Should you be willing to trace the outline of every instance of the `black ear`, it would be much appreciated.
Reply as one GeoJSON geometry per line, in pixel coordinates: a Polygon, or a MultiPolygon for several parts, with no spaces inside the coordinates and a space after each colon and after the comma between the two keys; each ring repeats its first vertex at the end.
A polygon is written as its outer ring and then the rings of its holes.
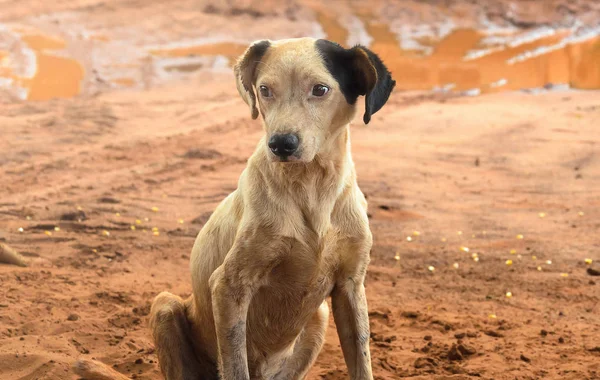
{"type": "Polygon", "coordinates": [[[364,46],[357,45],[350,49],[345,49],[338,44],[322,39],[316,41],[316,47],[321,55],[328,70],[338,83],[348,103],[354,105],[358,97],[365,94],[365,113],[363,117],[364,124],[368,124],[371,118],[387,101],[396,83],[392,78],[391,74],[378,56],[364,46]]]}
{"type": "Polygon", "coordinates": [[[234,71],[236,79],[236,84],[238,91],[246,103],[250,106],[252,119],[256,119],[259,113],[256,104],[256,97],[254,91],[254,82],[256,78],[256,68],[269,47],[271,43],[267,40],[263,40],[255,42],[249,46],[243,55],[238,60],[234,67],[234,71]]]}

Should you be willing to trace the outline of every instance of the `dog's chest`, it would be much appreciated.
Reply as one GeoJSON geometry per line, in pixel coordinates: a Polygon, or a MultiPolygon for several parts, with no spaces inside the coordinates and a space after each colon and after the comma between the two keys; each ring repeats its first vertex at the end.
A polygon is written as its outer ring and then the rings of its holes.
{"type": "Polygon", "coordinates": [[[293,243],[289,252],[285,253],[281,262],[271,271],[268,282],[270,287],[282,297],[289,299],[295,305],[304,305],[309,308],[318,307],[323,300],[328,297],[334,285],[336,270],[339,263],[339,256],[334,239],[327,233],[321,238],[313,231],[309,236],[304,236],[302,240],[297,240],[293,243]]]}

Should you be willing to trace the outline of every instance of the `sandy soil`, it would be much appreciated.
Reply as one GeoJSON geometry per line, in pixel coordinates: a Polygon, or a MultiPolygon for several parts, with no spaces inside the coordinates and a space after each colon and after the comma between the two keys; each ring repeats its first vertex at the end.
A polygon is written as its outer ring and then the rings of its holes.
{"type": "MultiPolygon", "coordinates": [[[[357,118],[351,139],[361,188],[367,194],[375,242],[367,282],[374,373],[377,379],[413,378],[418,379],[600,379],[600,279],[587,273],[600,262],[600,163],[599,157],[600,91],[508,92],[475,97],[397,91],[366,128],[357,118]]],[[[194,237],[219,201],[235,188],[238,177],[262,132],[259,121],[251,121],[246,105],[238,97],[230,70],[196,71],[181,81],[149,76],[157,81],[137,79],[130,89],[105,86],[87,70],[83,95],[74,98],[35,102],[21,101],[8,91],[0,97],[0,241],[23,253],[31,265],[25,268],[0,264],[0,379],[74,379],[70,366],[78,357],[95,358],[128,375],[142,379],[161,378],[147,325],[150,301],[162,289],[187,297],[190,291],[188,260],[194,237]]],[[[73,11],[90,20],[87,26],[128,34],[123,21],[136,12],[149,17],[137,25],[140,29],[164,28],[164,33],[143,38],[155,40],[193,35],[192,27],[209,28],[197,14],[189,14],[194,2],[181,1],[175,13],[184,25],[155,24],[163,11],[158,1],[146,8],[134,1],[116,1],[108,4],[93,1],[40,3],[0,2],[2,22],[18,22],[38,26],[54,17],[70,19],[73,11]],[[119,22],[108,16],[119,13],[119,22]],[[53,11],[53,17],[38,14],[53,11]]],[[[309,379],[347,379],[334,324],[331,320],[326,344],[309,379]]],[[[312,27],[301,19],[307,11],[290,2],[272,16],[274,37],[284,33],[286,18],[300,18],[299,32],[312,27]]],[[[234,35],[245,32],[237,23],[231,28],[234,35]]],[[[85,46],[70,51],[85,57],[85,46]]],[[[241,15],[259,26],[256,16],[241,15]]]]}

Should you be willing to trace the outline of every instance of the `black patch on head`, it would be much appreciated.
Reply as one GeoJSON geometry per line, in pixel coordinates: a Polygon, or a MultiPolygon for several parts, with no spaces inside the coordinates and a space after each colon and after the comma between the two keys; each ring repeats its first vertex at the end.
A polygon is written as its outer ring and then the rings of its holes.
{"type": "Polygon", "coordinates": [[[346,49],[336,43],[327,40],[319,39],[316,43],[316,47],[323,59],[325,66],[337,82],[348,104],[355,104],[358,96],[366,95],[365,104],[365,113],[363,119],[366,125],[370,121],[371,115],[377,112],[387,101],[396,83],[392,78],[391,74],[378,56],[364,46],[357,45],[350,49],[346,49]]]}
{"type": "Polygon", "coordinates": [[[364,84],[358,80],[360,77],[351,64],[354,53],[348,49],[345,49],[338,44],[327,40],[320,39],[316,41],[316,46],[323,59],[326,67],[330,73],[338,83],[347,102],[351,105],[355,103],[359,95],[365,95],[364,84]]]}

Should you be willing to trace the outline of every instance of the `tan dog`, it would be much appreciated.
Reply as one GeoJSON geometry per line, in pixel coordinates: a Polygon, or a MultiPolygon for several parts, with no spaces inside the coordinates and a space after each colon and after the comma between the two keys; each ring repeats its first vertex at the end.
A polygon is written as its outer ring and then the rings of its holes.
{"type": "Polygon", "coordinates": [[[349,125],[354,116],[358,96],[366,95],[364,123],[385,104],[395,84],[385,66],[375,54],[360,45],[348,50],[329,41],[305,38],[277,41],[262,41],[252,44],[238,61],[235,68],[238,89],[256,119],[262,113],[265,133],[240,178],[238,188],[219,205],[197,237],[191,257],[193,296],[186,300],[166,292],[157,295],[151,310],[151,325],[161,368],[167,379],[303,379],[323,346],[329,315],[326,299],[331,295],[333,314],[351,379],[372,379],[369,345],[369,324],[364,282],[372,241],[367,215],[367,203],[358,186],[350,150],[349,125]]]}

